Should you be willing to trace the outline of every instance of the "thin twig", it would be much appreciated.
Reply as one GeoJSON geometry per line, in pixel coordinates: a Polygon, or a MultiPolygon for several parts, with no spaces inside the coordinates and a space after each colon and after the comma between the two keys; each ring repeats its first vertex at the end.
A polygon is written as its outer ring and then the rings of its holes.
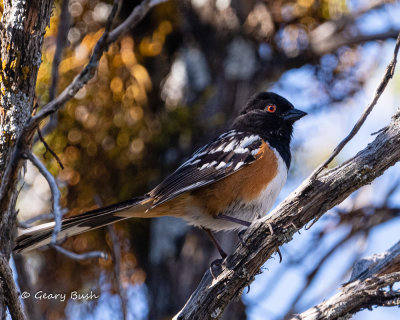
{"type": "Polygon", "coordinates": [[[51,244],[50,246],[55,249],[59,252],[68,257],[75,260],[80,261],[91,259],[100,258],[106,260],[108,259],[108,255],[104,252],[100,251],[91,251],[86,253],[78,254],[68,250],[60,246],[55,244],[51,244]]]}
{"type": "Polygon", "coordinates": [[[43,154],[44,159],[45,157],[47,152],[49,152],[55,159],[63,171],[64,167],[63,164],[59,157],[58,156],[50,147],[47,143],[42,135],[40,128],[38,126],[37,131],[39,139],[43,144],[44,145],[46,150],[45,151],[43,154]]]}
{"type": "Polygon", "coordinates": [[[305,294],[314,281],[324,263],[335,253],[336,253],[338,248],[341,247],[349,241],[353,239],[354,233],[350,231],[350,232],[334,245],[323,255],[312,269],[308,273],[305,277],[305,280],[301,289],[299,289],[295,297],[291,300],[290,306],[288,310],[283,318],[285,319],[289,318],[289,316],[293,314],[296,307],[301,298],[305,296],[305,294]]]}
{"type": "Polygon", "coordinates": [[[55,244],[57,241],[57,236],[61,229],[62,221],[62,213],[61,209],[60,202],[61,195],[56,181],[53,175],[49,172],[45,166],[33,153],[29,151],[30,152],[25,152],[26,157],[31,161],[33,165],[37,167],[40,173],[44,176],[48,183],[52,194],[52,200],[53,204],[52,206],[52,210],[54,217],[55,223],[54,230],[53,230],[51,243],[55,244]]]}
{"type": "Polygon", "coordinates": [[[127,19],[112,31],[107,39],[110,43],[114,42],[122,35],[129,31],[140,22],[150,9],[162,3],[169,1],[170,0],[144,0],[141,4],[134,8],[134,9],[127,19]]]}
{"type": "MultiPolygon", "coordinates": [[[[18,227],[26,229],[32,227],[32,224],[35,222],[43,220],[49,220],[54,219],[54,214],[52,213],[44,213],[46,214],[41,214],[26,220],[18,222],[18,227]]],[[[68,209],[65,208],[61,210],[62,217],[63,216],[67,213],[68,213],[68,209]]]]}
{"type": "Polygon", "coordinates": [[[399,189],[400,183],[400,178],[398,178],[389,189],[387,193],[383,202],[383,207],[388,207],[389,203],[390,200],[395,192],[399,189]]]}
{"type": "Polygon", "coordinates": [[[103,35],[101,37],[96,44],[88,63],[79,75],[75,77],[73,81],[63,91],[59,96],[51,101],[42,108],[36,115],[32,117],[28,127],[36,126],[46,117],[56,111],[68,101],[94,76],[98,66],[99,61],[103,54],[108,48],[110,42],[107,41],[111,27],[121,0],[115,0],[110,14],[108,17],[103,35]]]}
{"type": "Polygon", "coordinates": [[[18,294],[18,290],[15,285],[13,278],[12,271],[10,267],[6,258],[2,254],[0,257],[0,279],[1,287],[5,296],[9,310],[13,320],[24,320],[26,319],[20,304],[18,294]]]}
{"type": "Polygon", "coordinates": [[[387,68],[383,78],[380,83],[377,89],[374,97],[370,105],[366,108],[361,116],[351,131],[339,144],[334,150],[327,160],[316,169],[311,175],[312,180],[316,178],[331,162],[340,152],[344,147],[357,133],[365,121],[368,116],[375,106],[387,85],[389,81],[393,77],[397,61],[397,57],[400,45],[400,33],[397,38],[394,52],[393,57],[387,68]]]}
{"type": "MultiPolygon", "coordinates": [[[[75,95],[94,75],[99,61],[102,54],[106,49],[104,43],[104,39],[107,35],[106,31],[97,43],[89,63],[84,69],[60,95],[52,101],[47,104],[33,117],[27,123],[17,143],[11,156],[11,160],[5,170],[2,178],[7,182],[0,185],[0,199],[2,202],[9,189],[10,184],[12,180],[11,177],[18,169],[19,160],[24,151],[30,144],[33,132],[44,118],[60,109],[65,103],[75,96],[75,95]],[[99,49],[99,47],[105,47],[99,49]]],[[[125,27],[117,27],[108,38],[106,45],[111,45],[111,40],[115,41],[123,34],[127,32],[144,17],[147,12],[153,7],[169,0],[154,0],[149,3],[146,1],[137,6],[128,18],[121,24],[125,27]]],[[[108,21],[117,10],[114,3],[113,9],[108,19],[108,21]]]]}

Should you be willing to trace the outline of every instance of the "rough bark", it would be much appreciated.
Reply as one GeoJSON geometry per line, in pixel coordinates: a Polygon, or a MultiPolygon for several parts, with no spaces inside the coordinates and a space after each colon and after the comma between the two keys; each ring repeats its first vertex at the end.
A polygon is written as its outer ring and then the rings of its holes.
{"type": "MultiPolygon", "coordinates": [[[[37,75],[41,60],[41,51],[45,30],[49,23],[53,0],[34,0],[30,1],[22,0],[7,0],[3,2],[4,10],[1,23],[0,34],[1,47],[0,52],[1,69],[0,96],[0,181],[4,182],[5,171],[12,159],[12,155],[18,146],[17,142],[26,123],[32,112],[37,75]]],[[[22,165],[22,161],[18,161],[11,177],[11,183],[4,193],[0,206],[0,253],[4,259],[8,260],[11,252],[12,233],[16,218],[15,205],[17,193],[18,174],[22,165]]],[[[13,318],[21,318],[20,306],[14,308],[9,302],[8,298],[2,294],[0,298],[0,318],[5,319],[6,304],[9,309],[13,318]]],[[[7,293],[10,289],[3,277],[2,282],[2,292],[7,293]]]]}
{"type": "Polygon", "coordinates": [[[244,287],[248,285],[259,271],[261,267],[282,244],[291,240],[292,235],[311,221],[317,219],[328,210],[341,202],[354,191],[372,181],[400,159],[400,110],[398,110],[391,122],[376,138],[373,142],[355,156],[341,165],[330,170],[314,180],[308,179],[297,189],[267,217],[252,224],[244,236],[244,245],[240,245],[233,255],[229,256],[223,263],[218,277],[214,280],[208,270],[204,276],[198,287],[181,311],[173,319],[220,319],[223,312],[229,302],[240,295],[244,287]]]}

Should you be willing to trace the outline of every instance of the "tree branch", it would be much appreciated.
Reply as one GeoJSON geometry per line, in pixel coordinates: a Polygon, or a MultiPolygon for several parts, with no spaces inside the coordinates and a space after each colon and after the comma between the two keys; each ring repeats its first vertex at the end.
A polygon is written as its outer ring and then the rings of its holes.
{"type": "Polygon", "coordinates": [[[115,0],[112,11],[109,15],[104,33],[97,43],[87,66],[82,71],[62,93],[56,98],[47,104],[34,116],[28,120],[19,138],[13,151],[7,166],[4,171],[2,183],[0,187],[0,205],[7,200],[5,197],[10,189],[14,177],[17,173],[20,166],[20,156],[23,151],[30,146],[31,138],[35,130],[42,120],[58,110],[68,101],[73,98],[78,91],[93,77],[97,69],[98,63],[102,55],[107,49],[110,44],[136,25],[146,14],[152,7],[169,0],[146,0],[136,7],[128,18],[119,26],[110,32],[112,21],[117,11],[117,4],[120,0],[115,0]]]}
{"type": "Polygon", "coordinates": [[[104,252],[100,251],[92,251],[84,253],[79,254],[68,250],[60,246],[55,244],[51,244],[50,246],[55,249],[59,252],[68,257],[75,260],[80,261],[86,260],[89,259],[95,259],[100,258],[106,260],[108,259],[108,255],[104,252]]]}
{"type": "MultiPolygon", "coordinates": [[[[204,275],[198,287],[181,311],[173,318],[178,320],[189,319],[219,319],[227,305],[231,300],[241,294],[243,288],[249,284],[262,266],[275,252],[279,252],[279,247],[292,239],[292,235],[312,220],[316,221],[328,210],[341,202],[354,191],[369,183],[400,160],[400,109],[398,109],[389,126],[382,130],[375,140],[355,156],[341,165],[326,172],[320,178],[314,173],[268,216],[253,223],[244,234],[248,236],[244,241],[245,245],[239,246],[233,255],[224,260],[221,266],[219,276],[214,280],[209,271],[204,275]]],[[[366,117],[386,87],[388,81],[393,75],[400,43],[400,34],[397,40],[393,59],[386,71],[384,78],[379,85],[373,102],[366,110],[356,125],[361,126],[366,117]]],[[[350,138],[358,131],[358,128],[350,138]]]]}
{"type": "MultiPolygon", "coordinates": [[[[32,224],[37,221],[44,220],[49,220],[54,219],[54,214],[52,213],[43,213],[45,214],[40,214],[24,221],[19,221],[18,223],[18,227],[26,229],[32,227],[32,224]]],[[[60,210],[62,215],[63,216],[69,211],[65,208],[60,210]]]]}
{"type": "Polygon", "coordinates": [[[298,315],[293,316],[290,320],[325,320],[338,319],[355,313],[365,308],[371,308],[374,306],[400,306],[400,290],[384,290],[387,286],[391,287],[395,283],[400,281],[400,241],[388,251],[382,254],[363,259],[357,263],[353,270],[353,274],[349,283],[345,284],[339,293],[318,305],[313,307],[298,315]]]}
{"type": "Polygon", "coordinates": [[[386,170],[400,160],[400,110],[398,110],[388,127],[378,135],[374,141],[352,158],[341,165],[326,172],[316,179],[308,179],[298,188],[268,216],[252,224],[244,236],[245,246],[241,245],[236,249],[235,253],[227,258],[221,266],[221,272],[216,279],[213,279],[209,271],[205,274],[198,287],[182,310],[173,319],[219,319],[224,309],[231,300],[240,295],[243,288],[251,282],[262,266],[281,245],[291,240],[293,234],[314,219],[319,217],[328,210],[341,202],[355,190],[369,183],[382,174],[386,170]],[[273,230],[273,234],[269,231],[271,226],[273,230]]]}
{"type": "Polygon", "coordinates": [[[48,183],[51,191],[52,197],[52,212],[54,216],[55,224],[52,235],[51,243],[56,244],[57,242],[57,238],[58,234],[61,230],[62,220],[62,212],[60,202],[61,194],[58,188],[57,182],[54,177],[47,169],[43,163],[31,152],[25,152],[25,156],[30,160],[33,165],[37,167],[39,171],[44,177],[48,183]]]}
{"type": "Polygon", "coordinates": [[[119,5],[120,0],[115,0],[112,10],[108,18],[104,33],[97,43],[88,64],[82,71],[72,82],[58,97],[51,101],[46,105],[32,118],[28,124],[27,129],[30,130],[35,127],[45,118],[59,109],[77,93],[94,75],[100,59],[111,43],[115,42],[120,36],[133,28],[147,13],[151,8],[159,4],[168,1],[166,0],[145,0],[133,10],[126,20],[117,27],[110,33],[111,26],[119,5]]]}
{"type": "Polygon", "coordinates": [[[52,196],[53,207],[52,209],[55,223],[52,235],[51,246],[59,252],[72,259],[80,261],[88,259],[97,258],[107,259],[108,257],[106,253],[99,251],[93,251],[81,254],[74,253],[57,245],[58,235],[61,230],[62,222],[63,210],[61,209],[60,202],[61,195],[58,186],[54,177],[47,169],[43,163],[31,152],[26,152],[25,155],[39,171],[45,178],[48,183],[51,190],[52,196]]]}
{"type": "Polygon", "coordinates": [[[334,150],[327,160],[316,169],[312,174],[312,179],[314,179],[322,170],[328,166],[331,162],[340,152],[345,146],[357,133],[361,127],[364,123],[366,119],[375,106],[386,87],[390,79],[392,79],[395,71],[397,61],[397,57],[400,45],[400,34],[399,32],[397,39],[394,51],[393,57],[387,68],[385,73],[377,89],[374,97],[371,103],[367,107],[351,131],[339,144],[334,150]]]}
{"type": "Polygon", "coordinates": [[[94,76],[98,66],[99,61],[103,54],[108,48],[109,44],[108,39],[111,27],[119,6],[120,0],[115,0],[110,14],[108,17],[104,32],[102,36],[96,44],[88,63],[78,76],[75,77],[71,84],[68,85],[59,96],[48,103],[34,116],[30,120],[27,126],[28,130],[38,126],[41,121],[49,115],[55,112],[60,108],[68,101],[75,96],[76,93],[94,76]]]}

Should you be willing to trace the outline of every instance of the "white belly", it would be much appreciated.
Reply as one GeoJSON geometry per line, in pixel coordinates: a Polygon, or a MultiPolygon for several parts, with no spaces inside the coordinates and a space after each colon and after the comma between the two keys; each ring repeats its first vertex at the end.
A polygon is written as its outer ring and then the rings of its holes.
{"type": "MultiPolygon", "coordinates": [[[[287,167],[285,163],[278,153],[274,150],[278,160],[278,167],[277,174],[271,181],[265,189],[260,193],[259,197],[246,204],[245,202],[239,201],[220,214],[222,214],[249,222],[251,222],[266,215],[270,211],[287,179],[287,167]]],[[[237,223],[223,219],[213,218],[207,214],[203,213],[201,208],[193,206],[189,209],[184,218],[189,224],[210,229],[214,231],[220,231],[242,229],[245,227],[237,223]]]]}

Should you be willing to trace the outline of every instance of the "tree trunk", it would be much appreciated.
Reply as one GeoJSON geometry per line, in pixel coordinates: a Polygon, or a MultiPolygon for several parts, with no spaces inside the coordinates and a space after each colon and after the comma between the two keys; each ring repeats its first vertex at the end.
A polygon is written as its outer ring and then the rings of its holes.
{"type": "MultiPolygon", "coordinates": [[[[10,166],[20,168],[23,162],[13,156],[18,148],[17,142],[23,130],[24,126],[32,112],[37,74],[41,61],[41,50],[46,27],[49,25],[51,11],[53,4],[53,0],[5,0],[0,32],[1,46],[0,50],[1,54],[0,111],[0,179],[1,183],[0,196],[0,254],[8,260],[11,252],[12,236],[16,217],[15,204],[17,196],[18,170],[15,170],[16,174],[5,181],[4,177],[6,170],[10,170],[10,166]]],[[[6,302],[5,296],[0,294],[0,318],[5,319],[6,302]]],[[[3,286],[1,292],[8,292],[3,286]]]]}

